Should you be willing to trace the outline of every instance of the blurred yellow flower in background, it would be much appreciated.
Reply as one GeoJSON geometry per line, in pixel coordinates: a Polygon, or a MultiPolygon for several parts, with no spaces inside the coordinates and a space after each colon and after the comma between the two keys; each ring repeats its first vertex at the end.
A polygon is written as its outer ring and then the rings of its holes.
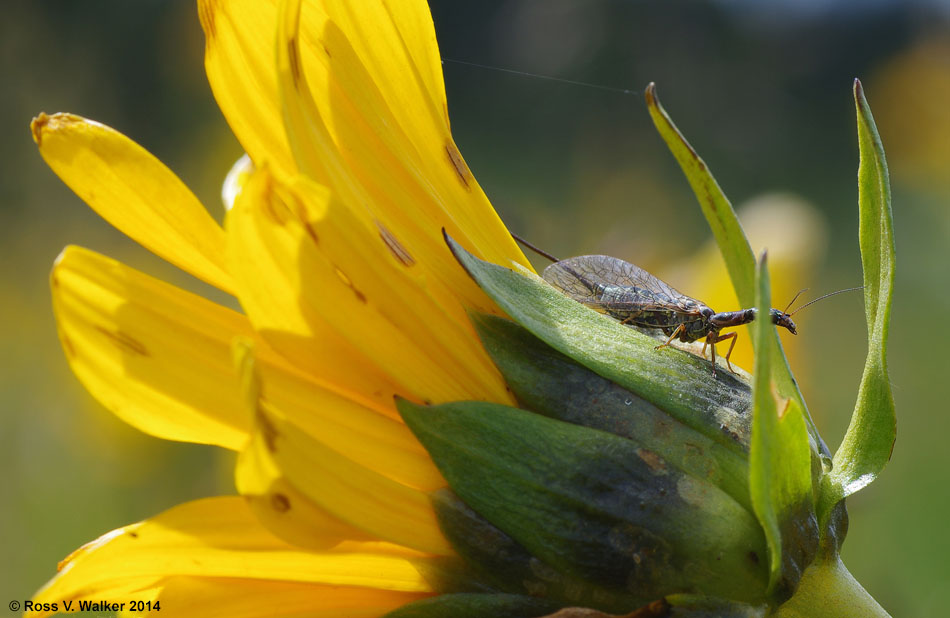
{"type": "Polygon", "coordinates": [[[440,236],[442,228],[477,255],[496,263],[526,263],[451,140],[435,33],[425,3],[269,2],[198,2],[206,40],[206,70],[218,104],[251,160],[237,180],[226,185],[233,203],[222,229],[177,176],[141,147],[104,125],[71,114],[39,115],[32,124],[34,139],[50,168],[101,216],[151,251],[239,300],[243,314],[196,296],[84,248],[68,247],[57,261],[50,279],[60,339],[73,371],[96,398],[127,423],[158,437],[220,446],[240,452],[235,481],[244,498],[220,497],[184,504],[145,522],[121,528],[79,549],[62,563],[60,573],[36,595],[36,603],[94,599],[156,601],[196,615],[274,615],[300,612],[375,616],[432,592],[413,561],[453,553],[439,529],[426,492],[446,485],[428,455],[398,418],[392,396],[429,403],[470,399],[512,403],[504,382],[478,341],[465,310],[499,311],[452,259],[440,236]]]}
{"type": "MultiPolygon", "coordinates": [[[[738,206],[737,213],[756,255],[767,249],[772,280],[773,301],[779,309],[783,309],[799,290],[809,286],[824,255],[827,245],[827,224],[819,211],[804,199],[790,194],[764,194],[738,206]]],[[[688,257],[660,271],[666,281],[674,281],[680,290],[704,302],[717,311],[729,311],[741,308],[736,296],[719,249],[713,240],[709,240],[706,244],[688,257]]],[[[753,364],[753,352],[750,337],[741,329],[731,360],[734,365],[751,371],[753,364]]],[[[798,373],[808,367],[795,361],[800,358],[798,337],[778,328],[788,360],[798,373]]],[[[802,305],[809,297],[802,296],[795,305],[802,305]]],[[[824,292],[812,289],[810,296],[814,297],[824,292]]]]}
{"type": "Polygon", "coordinates": [[[947,112],[947,102],[950,98],[950,38],[945,35],[926,38],[895,56],[878,70],[874,77],[876,88],[881,94],[876,105],[881,120],[882,132],[893,160],[892,173],[898,178],[919,189],[925,189],[946,194],[950,189],[950,139],[950,116],[947,112]]]}

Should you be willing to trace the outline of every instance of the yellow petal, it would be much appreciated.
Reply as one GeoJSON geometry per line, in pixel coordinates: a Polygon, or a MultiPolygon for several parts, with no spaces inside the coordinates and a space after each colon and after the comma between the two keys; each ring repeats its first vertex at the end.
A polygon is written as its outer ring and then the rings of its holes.
{"type": "Polygon", "coordinates": [[[335,390],[336,386],[317,381],[292,368],[256,336],[246,317],[78,246],[65,249],[51,275],[54,308],[64,349],[74,371],[93,396],[128,423],[148,433],[167,439],[214,444],[235,450],[243,447],[249,435],[251,418],[232,359],[231,344],[238,336],[255,342],[267,398],[287,416],[318,438],[335,439],[342,448],[350,449],[357,460],[372,465],[413,486],[428,488],[441,485],[441,478],[422,447],[402,423],[382,415],[391,413],[391,399],[381,408],[365,397],[354,400],[335,390]]]}
{"type": "Polygon", "coordinates": [[[358,6],[344,0],[323,0],[316,2],[347,38],[389,105],[401,119],[403,125],[413,123],[420,118],[426,123],[444,124],[448,122],[440,56],[432,20],[427,3],[423,0],[405,0],[395,3],[376,0],[365,2],[358,6]]]}
{"type": "Polygon", "coordinates": [[[222,230],[198,200],[176,175],[142,147],[109,127],[71,114],[40,115],[32,123],[33,136],[45,161],[66,184],[95,211],[121,231],[161,257],[201,279],[229,293],[232,286],[224,261],[225,238],[222,230]]]}
{"type": "Polygon", "coordinates": [[[401,484],[358,464],[322,442],[314,439],[279,415],[261,406],[256,416],[257,432],[242,456],[242,464],[237,470],[239,486],[252,486],[267,483],[277,470],[310,501],[336,518],[371,535],[404,546],[435,554],[450,555],[453,551],[439,529],[432,506],[426,493],[401,484]]]}
{"type": "Polygon", "coordinates": [[[313,381],[301,379],[296,373],[288,371],[269,358],[265,347],[261,359],[264,404],[280,412],[304,432],[328,445],[357,463],[401,483],[417,489],[430,490],[445,486],[445,482],[426,451],[405,424],[398,420],[385,415],[378,409],[340,395],[329,388],[320,388],[313,381]]]}
{"type": "Polygon", "coordinates": [[[200,20],[206,36],[205,68],[215,98],[232,130],[256,166],[267,162],[283,174],[295,173],[297,169],[286,140],[277,87],[276,67],[274,61],[274,44],[277,27],[275,2],[264,0],[199,0],[198,9],[200,20]]]}
{"type": "Polygon", "coordinates": [[[229,258],[237,270],[236,284],[242,306],[261,336],[296,366],[310,374],[337,385],[355,399],[362,396],[380,408],[394,410],[393,397],[398,388],[388,376],[355,348],[311,308],[300,304],[298,291],[301,286],[314,286],[314,282],[302,280],[296,266],[296,256],[287,252],[275,254],[272,245],[281,250],[287,245],[273,243],[259,232],[261,225],[254,219],[268,215],[257,210],[262,188],[254,180],[260,169],[250,179],[227,217],[226,226],[229,236],[229,258]]]}
{"type": "Polygon", "coordinates": [[[435,230],[429,225],[425,257],[441,255],[445,247],[436,231],[444,225],[453,236],[470,243],[484,258],[501,264],[513,260],[528,265],[459,153],[450,134],[437,43],[426,3],[418,0],[399,3],[367,2],[357,7],[344,0],[321,0],[322,11],[305,6],[301,46],[312,51],[301,55],[304,75],[315,87],[311,93],[352,173],[366,185],[378,208],[377,213],[392,216],[385,224],[406,234],[406,225],[439,222],[435,230]],[[387,206],[386,196],[396,207],[387,206]]]}
{"type": "Polygon", "coordinates": [[[239,334],[253,338],[253,332],[244,316],[138,272],[115,261],[85,249],[69,246],[59,257],[51,275],[53,303],[62,345],[72,368],[89,392],[120,418],[147,433],[169,439],[212,444],[238,450],[247,439],[250,423],[230,359],[230,337],[239,334]]]}
{"type": "Polygon", "coordinates": [[[403,605],[427,597],[431,594],[349,587],[242,579],[194,578],[180,577],[167,581],[156,599],[161,605],[160,616],[192,616],[196,618],[259,618],[263,616],[274,618],[341,618],[377,618],[403,605]]]}
{"type": "MultiPolygon", "coordinates": [[[[428,455],[403,424],[346,402],[318,401],[311,414],[297,414],[295,431],[309,431],[310,437],[328,446],[352,462],[400,483],[432,489],[446,485],[428,455]],[[321,403],[334,411],[330,414],[321,410],[321,403]],[[365,430],[370,426],[376,426],[376,434],[365,430]]],[[[287,477],[269,452],[276,446],[273,422],[262,417],[260,430],[239,457],[235,476],[238,491],[247,497],[252,508],[264,525],[278,536],[297,546],[320,549],[336,544],[341,539],[366,539],[368,534],[343,522],[297,489],[292,479],[287,477]]],[[[291,383],[276,385],[271,381],[263,387],[253,344],[247,340],[234,343],[235,359],[248,407],[255,415],[270,410],[275,416],[285,418],[279,411],[288,393],[308,394],[291,383]]]]}
{"type": "Polygon", "coordinates": [[[249,507],[262,525],[280,538],[293,545],[304,549],[321,550],[330,548],[340,543],[341,539],[358,540],[368,540],[372,537],[364,532],[346,524],[315,504],[291,484],[273,464],[270,459],[259,457],[261,444],[257,441],[245,449],[239,457],[235,473],[237,490],[247,501],[249,507]]]}
{"type": "Polygon", "coordinates": [[[173,578],[187,578],[193,581],[220,581],[235,583],[251,580],[262,583],[288,582],[303,585],[315,584],[313,606],[319,609],[324,586],[358,587],[407,593],[424,593],[432,591],[411,562],[420,554],[390,545],[347,543],[332,551],[318,552],[302,551],[280,540],[261,527],[240,497],[220,497],[200,500],[180,505],[151,519],[113,531],[79,549],[61,563],[60,572],[34,596],[36,602],[62,602],[66,600],[99,599],[126,603],[149,596],[173,578]]]}
{"type": "Polygon", "coordinates": [[[350,382],[369,365],[372,372],[384,368],[392,375],[400,393],[419,399],[439,402],[466,399],[487,399],[503,402],[511,401],[503,381],[481,346],[458,300],[430,296],[426,280],[406,271],[413,270],[395,258],[374,233],[348,209],[342,208],[323,188],[302,180],[290,188],[281,185],[263,169],[251,177],[227,220],[230,253],[242,304],[258,330],[277,348],[299,365],[318,375],[327,370],[350,382]],[[373,363],[320,350],[325,339],[336,344],[341,337],[373,363]],[[327,356],[336,362],[327,368],[327,356]]]}
{"type": "MultiPolygon", "coordinates": [[[[428,101],[418,92],[398,92],[395,97],[409,106],[394,112],[342,31],[320,8],[308,4],[299,16],[299,2],[288,2],[280,26],[278,46],[278,81],[283,99],[288,138],[302,172],[327,184],[345,206],[376,225],[384,239],[394,234],[399,237],[402,255],[412,256],[414,262],[425,264],[434,276],[431,285],[443,284],[468,305],[484,311],[498,311],[450,257],[440,234],[443,227],[477,254],[497,262],[526,261],[499,220],[456,149],[444,121],[427,113],[428,101]]],[[[367,40],[367,45],[403,47],[398,31],[383,7],[372,2],[367,8],[370,32],[359,32],[357,36],[380,35],[367,40]]],[[[387,83],[412,83],[412,70],[389,78],[387,83]]]]}

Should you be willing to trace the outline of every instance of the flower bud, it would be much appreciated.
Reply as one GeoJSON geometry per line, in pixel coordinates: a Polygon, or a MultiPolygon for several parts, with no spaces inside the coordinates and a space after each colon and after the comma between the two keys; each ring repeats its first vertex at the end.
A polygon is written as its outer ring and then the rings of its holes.
{"type": "MultiPolygon", "coordinates": [[[[671,362],[653,350],[652,340],[592,313],[534,278],[479,261],[455,246],[456,254],[485,290],[508,287],[519,324],[490,314],[470,314],[480,338],[518,401],[519,408],[477,401],[421,406],[400,400],[397,405],[405,421],[426,448],[451,487],[432,496],[441,529],[460,557],[451,564],[444,564],[435,584],[445,599],[427,602],[435,613],[469,607],[475,614],[529,599],[543,599],[564,607],[620,614],[662,606],[681,615],[756,615],[790,597],[804,569],[816,556],[821,538],[813,509],[777,514],[783,546],[778,578],[772,570],[772,550],[750,495],[751,391],[746,379],[728,374],[713,378],[705,361],[683,351],[671,362]],[[617,337],[607,348],[600,345],[609,332],[617,337]]],[[[510,615],[556,616],[545,607],[510,615]]],[[[816,462],[821,440],[808,440],[816,462]]],[[[835,518],[830,539],[845,522],[835,518]]],[[[805,461],[805,483],[811,466],[805,461]]]]}

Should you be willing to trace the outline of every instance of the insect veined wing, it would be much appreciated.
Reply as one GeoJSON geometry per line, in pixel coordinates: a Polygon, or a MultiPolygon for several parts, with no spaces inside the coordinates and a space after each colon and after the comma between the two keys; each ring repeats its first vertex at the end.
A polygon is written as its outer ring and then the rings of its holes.
{"type": "Polygon", "coordinates": [[[542,276],[546,281],[577,301],[595,307],[608,306],[615,309],[620,309],[649,311],[654,310],[694,313],[703,304],[684,295],[646,271],[634,265],[614,257],[602,255],[590,255],[570,258],[554,263],[545,269],[542,276]]]}

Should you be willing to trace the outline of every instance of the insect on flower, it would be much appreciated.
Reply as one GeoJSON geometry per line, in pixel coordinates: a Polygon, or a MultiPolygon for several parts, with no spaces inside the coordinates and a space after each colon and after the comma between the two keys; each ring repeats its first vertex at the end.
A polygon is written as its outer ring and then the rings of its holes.
{"type": "MultiPolygon", "coordinates": [[[[702,355],[705,359],[707,346],[711,349],[711,365],[714,376],[716,372],[716,344],[731,339],[729,348],[724,357],[729,370],[736,374],[730,363],[730,357],[737,341],[737,333],[720,334],[721,329],[748,324],[757,318],[757,308],[725,312],[717,312],[702,302],[681,293],[651,274],[637,266],[617,258],[603,255],[587,255],[560,260],[514,235],[520,243],[553,262],[542,272],[543,279],[566,295],[588,307],[617,319],[623,324],[652,329],[660,329],[668,338],[665,343],[655,346],[656,350],[669,346],[674,339],[689,343],[705,338],[702,355]]],[[[811,301],[789,313],[788,309],[805,290],[799,291],[784,310],[770,309],[769,316],[772,323],[797,334],[796,326],[790,317],[805,307],[832,295],[862,288],[858,287],[836,291],[811,301]]]]}

